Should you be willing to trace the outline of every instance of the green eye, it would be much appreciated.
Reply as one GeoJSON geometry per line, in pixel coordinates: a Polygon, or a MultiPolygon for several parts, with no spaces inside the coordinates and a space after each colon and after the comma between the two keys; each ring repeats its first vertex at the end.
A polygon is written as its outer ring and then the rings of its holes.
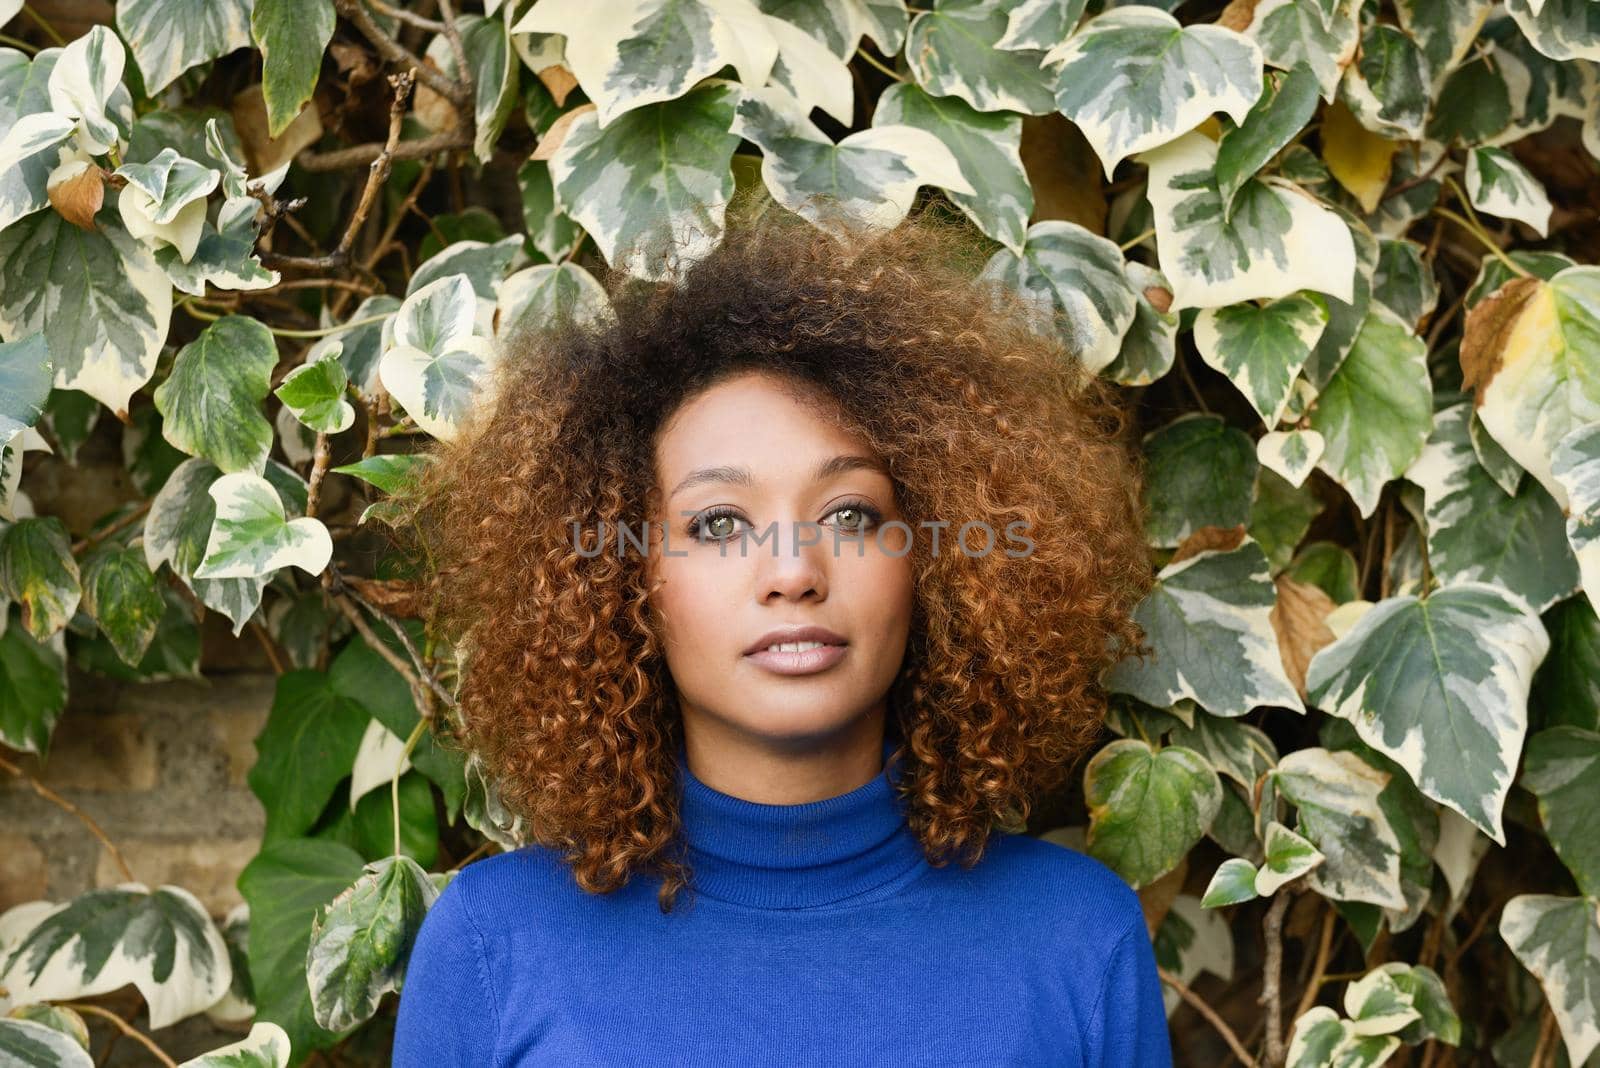
{"type": "Polygon", "coordinates": [[[706,524],[707,532],[713,537],[720,538],[730,536],[733,532],[732,528],[734,522],[731,516],[723,515],[710,517],[706,524]],[[722,528],[717,525],[727,523],[727,528],[722,528]]]}

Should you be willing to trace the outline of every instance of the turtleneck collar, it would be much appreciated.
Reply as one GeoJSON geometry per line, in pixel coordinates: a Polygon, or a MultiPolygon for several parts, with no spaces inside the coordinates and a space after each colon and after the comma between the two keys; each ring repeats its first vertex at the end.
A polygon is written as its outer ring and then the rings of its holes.
{"type": "Polygon", "coordinates": [[[696,891],[709,897],[765,909],[795,909],[825,906],[870,893],[925,862],[921,845],[907,822],[895,787],[902,764],[887,761],[896,742],[888,735],[883,742],[884,767],[877,776],[852,791],[826,799],[796,804],[765,804],[734,797],[706,785],[689,770],[683,741],[679,742],[677,757],[682,793],[680,811],[696,891]]]}

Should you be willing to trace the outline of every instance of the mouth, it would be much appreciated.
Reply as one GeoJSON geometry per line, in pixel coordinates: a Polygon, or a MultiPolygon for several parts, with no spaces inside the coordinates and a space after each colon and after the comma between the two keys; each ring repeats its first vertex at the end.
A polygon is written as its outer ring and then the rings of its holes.
{"type": "Polygon", "coordinates": [[[844,638],[822,627],[809,626],[772,631],[763,636],[746,649],[744,658],[765,670],[782,675],[804,675],[823,671],[837,664],[845,655],[849,643],[844,638]]]}

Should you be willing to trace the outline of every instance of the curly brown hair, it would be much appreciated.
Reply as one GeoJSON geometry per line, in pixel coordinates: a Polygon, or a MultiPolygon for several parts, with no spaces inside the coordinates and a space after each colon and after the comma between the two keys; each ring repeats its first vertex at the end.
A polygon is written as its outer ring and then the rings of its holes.
{"type": "Polygon", "coordinates": [[[607,270],[602,278],[616,315],[587,323],[564,322],[505,338],[491,393],[454,442],[429,444],[402,526],[422,564],[433,632],[463,651],[456,740],[480,758],[508,810],[525,818],[531,839],[561,851],[583,889],[605,894],[646,869],[660,876],[663,912],[691,881],[677,815],[676,753],[682,728],[660,638],[650,623],[644,554],[575,552],[573,530],[639,528],[653,495],[655,433],[682,403],[728,375],[759,368],[821,387],[849,426],[886,461],[908,524],[937,516],[985,521],[994,532],[1023,520],[1035,545],[1027,556],[912,549],[915,605],[905,660],[888,696],[909,821],[932,865],[977,863],[994,828],[1023,824],[1037,796],[1059,785],[1103,732],[1102,670],[1141,640],[1130,613],[1150,581],[1150,561],[1141,531],[1137,473],[1121,404],[1055,337],[1036,331],[1033,306],[998,285],[975,280],[986,251],[959,222],[919,210],[894,229],[820,229],[780,209],[746,211],[736,201],[721,244],[664,283],[648,283],[607,270]]]}

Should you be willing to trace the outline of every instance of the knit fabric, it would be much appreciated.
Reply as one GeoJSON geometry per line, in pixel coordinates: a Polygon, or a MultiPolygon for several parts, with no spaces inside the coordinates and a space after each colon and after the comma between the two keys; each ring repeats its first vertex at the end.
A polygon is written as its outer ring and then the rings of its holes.
{"type": "Polygon", "coordinates": [[[783,805],[753,803],[715,790],[690,773],[680,744],[681,813],[694,880],[668,915],[656,903],[657,878],[638,876],[608,896],[583,892],[556,851],[532,844],[470,864],[447,886],[426,916],[410,957],[399,1008],[392,1064],[398,1068],[562,1066],[1067,1066],[1087,1068],[1170,1068],[1171,1049],[1155,959],[1136,894],[1105,865],[1079,852],[1029,836],[996,832],[976,867],[928,865],[893,789],[898,762],[858,789],[820,801],[783,805]]]}

